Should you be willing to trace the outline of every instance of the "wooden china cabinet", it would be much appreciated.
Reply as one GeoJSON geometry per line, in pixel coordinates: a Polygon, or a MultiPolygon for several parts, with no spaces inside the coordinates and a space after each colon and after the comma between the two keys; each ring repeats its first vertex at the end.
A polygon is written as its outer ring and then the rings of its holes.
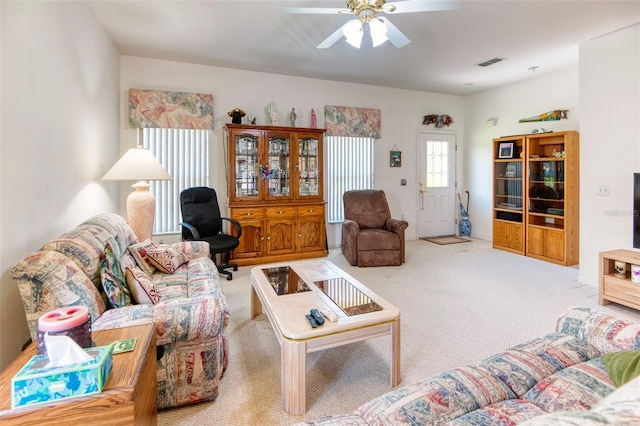
{"type": "Polygon", "coordinates": [[[232,252],[231,259],[240,266],[255,264],[327,256],[325,217],[325,202],[323,198],[323,129],[227,124],[225,128],[225,146],[227,158],[228,205],[230,217],[240,222],[242,229],[239,247],[232,252]]]}

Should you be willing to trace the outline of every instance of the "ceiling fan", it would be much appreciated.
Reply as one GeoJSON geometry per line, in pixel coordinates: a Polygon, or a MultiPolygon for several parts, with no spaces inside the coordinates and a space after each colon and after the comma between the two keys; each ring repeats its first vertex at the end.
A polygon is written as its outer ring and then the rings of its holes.
{"type": "Polygon", "coordinates": [[[405,0],[386,3],[386,0],[347,0],[348,9],[309,7],[295,7],[283,8],[284,13],[299,14],[349,14],[356,15],[357,19],[352,19],[342,26],[316,47],[321,49],[330,47],[344,36],[347,42],[355,47],[360,48],[363,37],[366,33],[370,34],[374,48],[388,40],[398,49],[405,46],[411,42],[401,31],[386,18],[377,16],[377,13],[392,14],[448,10],[454,10],[459,8],[460,0],[405,0]]]}

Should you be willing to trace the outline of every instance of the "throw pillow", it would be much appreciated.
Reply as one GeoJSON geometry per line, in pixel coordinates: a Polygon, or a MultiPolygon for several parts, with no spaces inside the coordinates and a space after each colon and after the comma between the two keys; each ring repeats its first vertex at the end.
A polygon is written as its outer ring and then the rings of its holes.
{"type": "Polygon", "coordinates": [[[131,305],[131,295],[126,285],[126,280],[115,252],[109,243],[105,246],[104,256],[101,261],[100,273],[102,285],[109,301],[112,306],[116,308],[131,305]]]}
{"type": "Polygon", "coordinates": [[[158,246],[151,240],[145,240],[143,242],[129,246],[129,252],[131,253],[139,267],[146,273],[150,275],[154,272],[156,268],[148,261],[147,256],[148,250],[149,250],[158,246]]]}
{"type": "Polygon", "coordinates": [[[161,300],[161,296],[152,280],[139,268],[127,268],[125,273],[127,285],[135,302],[138,304],[156,304],[161,300]]]}
{"type": "Polygon", "coordinates": [[[628,351],[609,353],[602,356],[607,371],[616,385],[619,387],[636,377],[640,375],[640,350],[633,351],[628,351]]]}
{"type": "Polygon", "coordinates": [[[168,245],[160,245],[147,251],[147,260],[156,268],[162,272],[173,274],[178,267],[188,261],[188,259],[184,253],[178,252],[168,245]]]}

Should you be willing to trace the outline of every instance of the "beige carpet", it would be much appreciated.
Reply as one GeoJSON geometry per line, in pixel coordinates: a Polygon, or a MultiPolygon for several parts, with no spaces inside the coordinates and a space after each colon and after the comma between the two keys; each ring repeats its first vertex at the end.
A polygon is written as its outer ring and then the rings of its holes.
{"type": "MultiPolygon", "coordinates": [[[[492,249],[489,242],[474,239],[471,243],[439,246],[418,241],[407,241],[407,262],[400,267],[358,268],[349,266],[338,251],[332,250],[329,259],[399,308],[402,313],[402,384],[409,384],[457,366],[472,364],[496,352],[552,331],[559,314],[569,306],[580,305],[593,307],[639,321],[640,312],[614,304],[604,307],[597,305],[597,287],[577,283],[578,270],[492,249]]],[[[391,390],[389,382],[389,338],[384,337],[307,355],[307,415],[291,416],[282,411],[280,403],[280,357],[278,343],[264,314],[251,321],[249,317],[249,266],[234,273],[233,281],[222,281],[231,311],[231,320],[228,332],[230,347],[230,365],[220,385],[217,401],[161,411],[159,415],[159,425],[286,425],[320,416],[350,412],[365,402],[391,390]]]]}
{"type": "Polygon", "coordinates": [[[448,236],[428,237],[419,238],[422,240],[426,241],[440,245],[447,245],[460,243],[471,242],[471,239],[461,237],[453,235],[448,236]]]}

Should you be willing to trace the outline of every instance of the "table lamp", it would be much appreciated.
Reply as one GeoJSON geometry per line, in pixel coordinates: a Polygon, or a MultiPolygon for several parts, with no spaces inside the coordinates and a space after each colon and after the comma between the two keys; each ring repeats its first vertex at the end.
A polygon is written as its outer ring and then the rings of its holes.
{"type": "Polygon", "coordinates": [[[124,181],[131,180],[138,181],[131,186],[136,190],[127,197],[127,207],[128,223],[140,241],[151,239],[155,212],[155,197],[149,190],[149,183],[144,181],[157,180],[172,180],[172,178],[149,150],[138,146],[127,151],[100,180],[105,181],[124,181]]]}

